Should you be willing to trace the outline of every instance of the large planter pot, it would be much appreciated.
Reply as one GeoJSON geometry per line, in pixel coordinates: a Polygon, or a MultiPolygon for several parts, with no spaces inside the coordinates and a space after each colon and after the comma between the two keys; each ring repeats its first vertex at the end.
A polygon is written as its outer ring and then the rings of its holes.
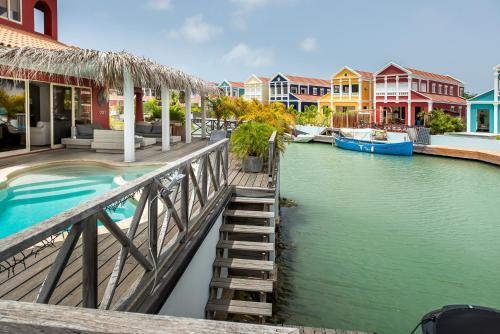
{"type": "Polygon", "coordinates": [[[259,157],[249,156],[243,160],[243,171],[245,172],[258,173],[262,171],[263,165],[263,157],[259,157]]]}

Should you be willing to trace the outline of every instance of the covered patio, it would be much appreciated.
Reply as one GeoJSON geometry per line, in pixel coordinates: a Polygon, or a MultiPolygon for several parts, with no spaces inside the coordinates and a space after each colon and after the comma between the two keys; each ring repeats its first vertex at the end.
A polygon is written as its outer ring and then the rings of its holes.
{"type": "MultiPolygon", "coordinates": [[[[140,100],[142,88],[150,88],[161,92],[162,109],[161,114],[161,152],[166,152],[170,150],[170,115],[169,110],[171,90],[182,91],[185,97],[185,143],[192,143],[191,118],[191,95],[196,94],[201,97],[201,118],[206,119],[206,96],[219,94],[218,88],[213,84],[178,70],[157,63],[149,59],[132,55],[125,52],[105,52],[93,50],[74,48],[59,50],[52,50],[28,47],[14,48],[0,47],[0,70],[3,75],[18,80],[40,80],[41,77],[50,82],[55,80],[73,85],[90,81],[94,85],[102,87],[106,95],[110,88],[122,90],[124,102],[123,114],[124,124],[122,149],[123,147],[123,162],[133,162],[137,160],[136,151],[137,143],[135,123],[142,120],[142,101],[138,101],[135,109],[134,96],[140,100]]],[[[109,117],[109,110],[93,110],[93,114],[101,118],[109,117]]],[[[202,121],[201,138],[206,138],[206,122],[202,121]]]]}

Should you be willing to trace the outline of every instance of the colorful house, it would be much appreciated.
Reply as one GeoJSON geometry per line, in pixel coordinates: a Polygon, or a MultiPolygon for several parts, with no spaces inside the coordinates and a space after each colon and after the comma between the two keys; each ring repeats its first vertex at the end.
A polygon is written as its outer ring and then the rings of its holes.
{"type": "Polygon", "coordinates": [[[483,132],[495,134],[500,134],[500,116],[499,112],[500,88],[500,65],[497,65],[494,69],[494,78],[493,89],[478,95],[472,98],[467,101],[467,132],[483,132]]]}
{"type": "Polygon", "coordinates": [[[369,110],[373,110],[373,89],[372,84],[373,74],[370,72],[355,70],[345,66],[342,69],[332,76],[331,83],[331,92],[318,99],[318,105],[319,109],[327,107],[334,111],[340,112],[369,110]]]}
{"type": "Polygon", "coordinates": [[[331,88],[328,80],[313,78],[277,73],[269,82],[269,102],[282,102],[289,108],[292,104],[298,111],[302,112],[305,106],[317,105],[318,99],[324,95],[329,93],[331,88]]]}
{"type": "Polygon", "coordinates": [[[219,88],[223,91],[224,95],[230,97],[243,97],[245,93],[245,91],[244,84],[241,82],[237,82],[225,80],[219,84],[219,88]]]}
{"type": "Polygon", "coordinates": [[[404,67],[394,63],[389,63],[374,74],[374,95],[375,122],[379,124],[400,124],[408,126],[423,125],[423,118],[421,112],[427,112],[439,108],[454,116],[465,118],[467,104],[464,98],[464,83],[449,75],[438,74],[404,67]]]}
{"type": "Polygon", "coordinates": [[[255,75],[251,75],[244,83],[244,92],[245,90],[244,96],[246,100],[256,100],[262,103],[268,103],[269,99],[269,78],[263,77],[259,77],[255,75]]]}

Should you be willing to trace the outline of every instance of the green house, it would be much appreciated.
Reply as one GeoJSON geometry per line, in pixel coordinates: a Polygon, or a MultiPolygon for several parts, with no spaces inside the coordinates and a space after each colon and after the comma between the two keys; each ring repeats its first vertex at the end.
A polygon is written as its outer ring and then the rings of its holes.
{"type": "Polygon", "coordinates": [[[500,117],[498,105],[499,105],[499,100],[500,64],[494,68],[494,87],[493,89],[478,95],[468,100],[467,117],[467,132],[482,132],[496,134],[500,134],[500,117]]]}

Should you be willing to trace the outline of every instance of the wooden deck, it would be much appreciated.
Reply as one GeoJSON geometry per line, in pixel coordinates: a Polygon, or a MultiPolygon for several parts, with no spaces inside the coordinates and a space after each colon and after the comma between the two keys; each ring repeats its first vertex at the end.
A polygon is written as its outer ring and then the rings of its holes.
{"type": "MultiPolygon", "coordinates": [[[[97,153],[89,149],[61,149],[37,152],[13,157],[0,158],[0,180],[2,175],[2,170],[16,166],[30,166],[49,162],[66,161],[95,161],[126,166],[135,166],[151,164],[164,164],[178,159],[184,156],[200,149],[206,146],[209,141],[198,139],[193,139],[192,143],[188,144],[182,143],[178,143],[172,146],[170,152],[161,152],[161,146],[157,145],[136,151],[136,157],[137,161],[133,163],[123,163],[123,154],[97,153]]],[[[230,156],[229,169],[229,179],[232,185],[244,187],[267,187],[268,181],[268,176],[266,172],[260,173],[245,173],[241,171],[240,162],[230,156]]]]}
{"type": "MultiPolygon", "coordinates": [[[[0,273],[0,299],[18,301],[32,302],[36,300],[39,290],[48,274],[62,244],[62,238],[51,247],[43,248],[38,254],[16,264],[13,271],[4,271],[0,273]]],[[[80,240],[77,244],[73,253],[69,259],[56,288],[49,302],[51,304],[67,306],[82,306],[82,245],[80,240]]],[[[116,163],[120,163],[123,156],[119,154],[100,154],[87,150],[70,150],[62,149],[15,157],[0,159],[0,172],[4,168],[20,165],[28,166],[45,162],[67,160],[75,161],[84,160],[92,160],[116,163]]],[[[98,236],[98,300],[102,300],[104,294],[122,247],[118,240],[109,233],[103,227],[98,236]]],[[[162,153],[159,146],[137,151],[137,162],[130,165],[137,165],[147,163],[159,163],[163,164],[177,159],[206,146],[206,141],[196,140],[190,145],[180,144],[175,146],[167,153],[162,153]]],[[[242,172],[238,162],[231,158],[229,163],[228,182],[233,185],[245,187],[267,187],[268,181],[268,173],[252,174],[242,172]]],[[[126,262],[120,281],[111,304],[111,310],[120,301],[137,279],[145,272],[138,262],[129,257],[126,262]]],[[[147,224],[140,224],[133,242],[143,255],[148,253],[148,229],[147,224]]],[[[166,232],[165,245],[179,233],[174,223],[166,232]]],[[[179,205],[180,197],[174,204],[179,205]]]]}
{"type": "Polygon", "coordinates": [[[283,325],[289,328],[295,328],[299,330],[298,334],[372,334],[374,333],[360,332],[361,331],[342,330],[323,328],[316,328],[310,327],[296,326],[290,325],[286,324],[288,325],[283,325]]]}

